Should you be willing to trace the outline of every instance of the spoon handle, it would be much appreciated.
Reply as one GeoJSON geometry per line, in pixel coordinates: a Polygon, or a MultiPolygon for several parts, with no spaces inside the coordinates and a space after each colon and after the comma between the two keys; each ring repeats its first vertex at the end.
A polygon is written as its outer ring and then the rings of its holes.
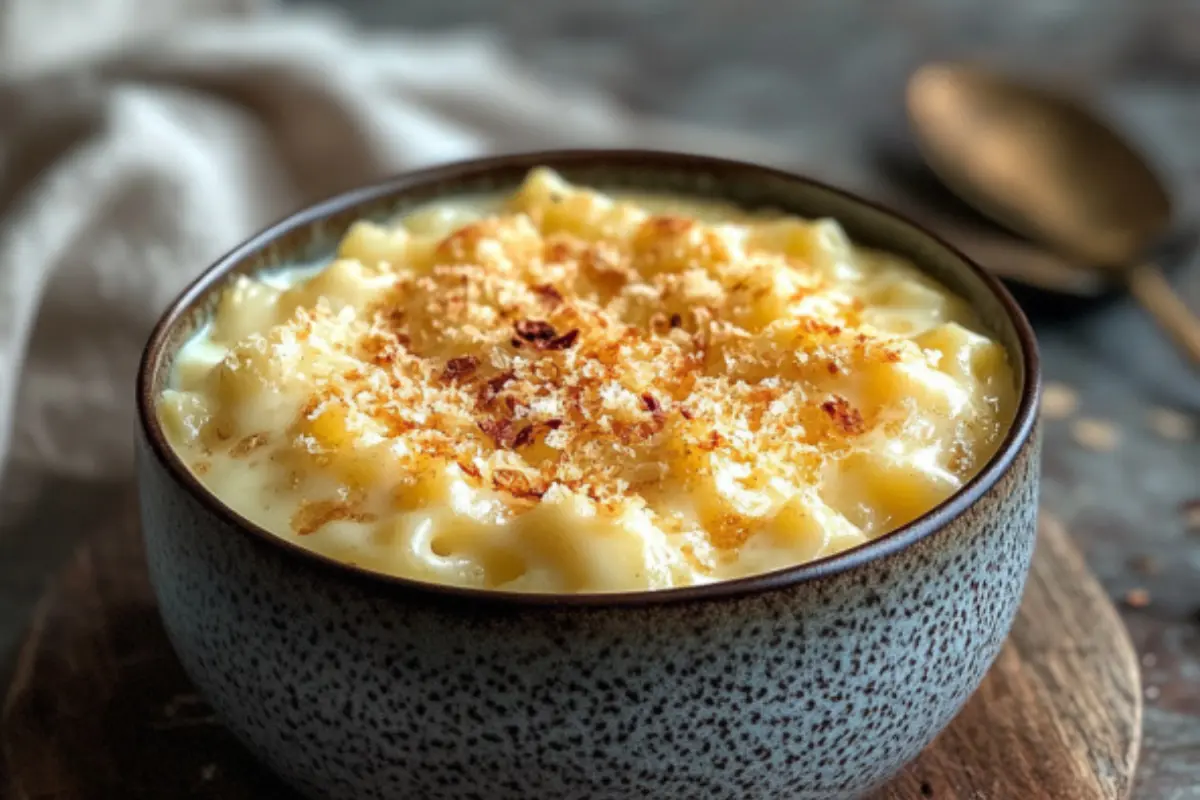
{"type": "Polygon", "coordinates": [[[1200,365],[1200,318],[1193,313],[1174,290],[1159,267],[1151,263],[1141,263],[1127,271],[1127,278],[1131,293],[1172,337],[1180,347],[1196,364],[1200,365]]]}

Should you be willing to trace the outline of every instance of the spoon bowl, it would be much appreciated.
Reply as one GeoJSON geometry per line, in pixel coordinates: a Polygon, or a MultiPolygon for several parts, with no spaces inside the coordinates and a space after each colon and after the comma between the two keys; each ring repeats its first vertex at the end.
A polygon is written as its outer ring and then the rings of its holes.
{"type": "Polygon", "coordinates": [[[1022,85],[975,67],[935,64],[918,69],[909,84],[908,103],[912,122],[929,164],[952,189],[1007,227],[1099,266],[1123,268],[1141,252],[1148,242],[1165,231],[1171,217],[1171,200],[1162,183],[1139,154],[1122,137],[1075,102],[1040,87],[1022,85]]]}
{"type": "Polygon", "coordinates": [[[1172,200],[1161,179],[1131,144],[1081,104],[1044,88],[1024,84],[972,65],[931,64],[920,68],[908,82],[907,106],[919,148],[930,167],[952,191],[995,221],[1091,268],[1113,271],[1124,278],[1133,294],[1198,364],[1200,360],[1200,325],[1155,265],[1137,262],[1144,250],[1167,230],[1172,218],[1172,200]]]}

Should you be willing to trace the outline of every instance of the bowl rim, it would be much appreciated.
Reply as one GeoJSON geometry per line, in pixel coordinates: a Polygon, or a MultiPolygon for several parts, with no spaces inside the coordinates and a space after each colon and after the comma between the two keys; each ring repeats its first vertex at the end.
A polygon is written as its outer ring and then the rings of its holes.
{"type": "Polygon", "coordinates": [[[1035,430],[1042,379],[1036,336],[1026,316],[1003,284],[943,238],[881,204],[807,176],[752,162],[666,150],[601,148],[537,150],[453,161],[406,172],[332,196],[284,217],[231,249],[193,279],[168,305],[151,332],[140,358],[136,382],[137,426],[158,466],[208,512],[277,552],[373,586],[440,601],[485,602],[491,606],[636,607],[719,600],[776,591],[832,577],[894,555],[945,529],[995,486],[1008,471],[1035,430]],[[982,469],[949,498],[910,522],[860,546],[827,557],[766,572],[713,583],[672,588],[620,592],[542,593],[476,588],[422,581],[343,562],[285,539],[239,515],[197,479],[168,442],[156,412],[154,377],[168,362],[164,356],[172,330],[210,290],[240,264],[288,234],[355,207],[439,183],[453,183],[486,176],[489,172],[541,166],[558,167],[606,165],[649,168],[691,169],[775,178],[807,185],[891,218],[950,254],[992,293],[1015,329],[1023,360],[1023,385],[1014,418],[999,447],[982,469]]]}

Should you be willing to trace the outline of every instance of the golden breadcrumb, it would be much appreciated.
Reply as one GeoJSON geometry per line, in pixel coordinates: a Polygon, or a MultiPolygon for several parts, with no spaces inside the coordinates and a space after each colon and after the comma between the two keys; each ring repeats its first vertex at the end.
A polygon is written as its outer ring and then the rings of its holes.
{"type": "Polygon", "coordinates": [[[834,222],[747,212],[668,211],[666,206],[619,201],[536,173],[508,200],[461,218],[450,208],[428,208],[391,227],[359,222],[346,234],[332,263],[301,280],[239,279],[220,297],[213,325],[193,348],[159,409],[176,442],[187,443],[196,472],[267,524],[346,560],[377,551],[406,574],[455,569],[453,581],[500,586],[528,570],[530,581],[546,580],[536,560],[554,563],[570,586],[699,581],[844,549],[913,518],[951,494],[992,453],[1011,414],[1014,387],[1003,346],[968,329],[969,308],[900,258],[856,248],[834,222]],[[561,564],[612,560],[584,550],[605,539],[604,530],[630,535],[631,576],[580,578],[561,564]],[[420,567],[403,560],[427,549],[420,567]]]}
{"type": "MultiPolygon", "coordinates": [[[[518,213],[469,224],[440,243],[429,271],[396,269],[392,286],[367,314],[350,318],[328,303],[297,311],[270,346],[287,350],[299,343],[333,352],[344,368],[315,380],[299,426],[314,457],[335,449],[344,437],[375,433],[390,444],[398,474],[432,460],[454,461],[471,480],[522,501],[538,500],[555,485],[584,494],[611,510],[667,483],[685,486],[709,475],[716,462],[748,465],[751,474],[777,476],[798,485],[811,483],[824,459],[880,423],[875,406],[859,406],[836,391],[837,377],[852,369],[925,357],[909,341],[855,329],[861,301],[827,291],[821,277],[806,265],[766,251],[736,254],[688,218],[651,215],[631,237],[586,241],[564,234],[541,235],[528,216],[518,213]],[[755,316],[755,304],[778,290],[779,275],[787,277],[787,303],[817,296],[822,313],[769,320],[755,316]]],[[[265,441],[257,432],[234,445],[238,455],[250,453],[265,441]]],[[[298,530],[334,512],[323,507],[301,513],[298,530]]],[[[742,519],[721,519],[719,528],[742,529],[742,519]]]]}

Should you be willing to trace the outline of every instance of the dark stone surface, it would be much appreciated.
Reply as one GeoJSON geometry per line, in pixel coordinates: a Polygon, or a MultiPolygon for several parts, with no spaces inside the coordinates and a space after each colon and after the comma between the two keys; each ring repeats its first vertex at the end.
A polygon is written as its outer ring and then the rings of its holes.
{"type": "MultiPolygon", "coordinates": [[[[795,149],[795,167],[884,199],[903,211],[913,188],[896,180],[897,170],[883,170],[881,155],[907,149],[900,99],[907,73],[924,60],[951,57],[982,59],[1063,84],[1089,96],[1151,155],[1178,195],[1180,231],[1200,229],[1200,3],[1192,0],[814,0],[810,2],[702,0],[416,0],[338,0],[363,21],[432,30],[466,26],[496,29],[531,66],[563,85],[596,85],[647,113],[750,131],[795,149]]],[[[1154,435],[1144,421],[1151,406],[1169,406],[1200,418],[1200,372],[1188,367],[1130,300],[1120,296],[1091,304],[1025,295],[1038,329],[1049,379],[1074,386],[1082,398],[1082,413],[1109,419],[1124,431],[1121,446],[1113,453],[1093,453],[1073,443],[1067,423],[1050,423],[1046,428],[1044,506],[1066,522],[1094,570],[1116,600],[1136,586],[1150,590],[1150,605],[1123,613],[1143,658],[1146,710],[1143,758],[1135,798],[1200,798],[1200,533],[1186,533],[1180,503],[1200,496],[1200,442],[1169,442],[1154,435]],[[1135,566],[1147,555],[1162,567],[1152,576],[1135,566]]],[[[83,507],[102,508],[113,493],[92,487],[55,484],[44,487],[35,525],[6,519],[3,526],[27,535],[0,535],[0,664],[11,649],[47,573],[61,560],[83,507]]],[[[1200,258],[1187,238],[1163,257],[1192,308],[1200,309],[1200,258]]]]}

